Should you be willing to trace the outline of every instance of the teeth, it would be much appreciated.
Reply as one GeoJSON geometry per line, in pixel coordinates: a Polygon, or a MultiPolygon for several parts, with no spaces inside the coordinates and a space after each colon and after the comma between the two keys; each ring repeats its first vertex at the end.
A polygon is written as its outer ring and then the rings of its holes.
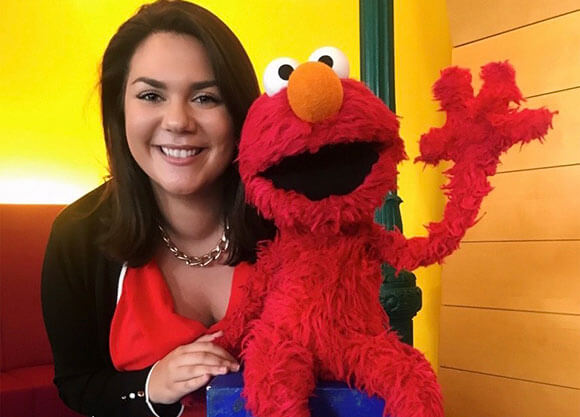
{"type": "Polygon", "coordinates": [[[165,155],[176,158],[185,158],[199,154],[202,150],[200,148],[188,149],[177,149],[165,147],[161,146],[160,148],[165,155]]]}

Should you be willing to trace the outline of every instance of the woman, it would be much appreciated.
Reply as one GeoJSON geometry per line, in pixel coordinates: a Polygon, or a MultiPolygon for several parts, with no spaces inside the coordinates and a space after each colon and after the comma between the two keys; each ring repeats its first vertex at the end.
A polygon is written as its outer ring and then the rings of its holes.
{"type": "MultiPolygon", "coordinates": [[[[251,63],[237,38],[219,19],[205,9],[187,2],[161,0],[143,7],[117,30],[103,56],[101,80],[103,126],[111,173],[109,181],[66,208],[55,221],[46,252],[42,281],[42,298],[45,321],[55,360],[55,382],[65,403],[81,413],[98,416],[176,416],[183,412],[182,398],[204,386],[212,376],[239,370],[239,363],[231,354],[211,341],[221,336],[220,321],[239,305],[239,290],[249,276],[248,262],[255,260],[256,242],[273,236],[273,228],[245,206],[243,190],[234,164],[241,127],[248,108],[260,92],[251,63]]],[[[204,405],[194,404],[182,415],[204,415],[204,405]]]]}

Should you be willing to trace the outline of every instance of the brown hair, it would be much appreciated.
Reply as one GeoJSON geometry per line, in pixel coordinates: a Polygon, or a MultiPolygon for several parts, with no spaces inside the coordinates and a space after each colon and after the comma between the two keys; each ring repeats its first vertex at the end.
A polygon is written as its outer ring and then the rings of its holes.
{"type": "MultiPolygon", "coordinates": [[[[139,266],[149,261],[159,240],[157,225],[161,218],[148,177],[137,164],[129,150],[125,131],[124,108],[124,92],[130,62],[137,47],[152,33],[169,32],[193,36],[203,44],[210,60],[220,92],[233,120],[236,145],[235,156],[242,126],[250,105],[259,96],[259,88],[252,65],[242,45],[232,31],[219,19],[206,9],[185,1],[159,0],[153,3],[142,6],[135,15],[122,24],[107,46],[102,61],[100,86],[102,119],[110,170],[110,178],[102,201],[110,201],[111,208],[106,220],[107,226],[100,239],[101,245],[107,254],[115,259],[128,262],[130,266],[139,266]]],[[[225,215],[231,226],[230,238],[231,248],[228,263],[233,265],[243,260],[253,262],[256,256],[256,244],[260,240],[273,238],[275,230],[273,225],[260,217],[253,208],[246,205],[243,187],[234,161],[225,174],[225,215]]]]}

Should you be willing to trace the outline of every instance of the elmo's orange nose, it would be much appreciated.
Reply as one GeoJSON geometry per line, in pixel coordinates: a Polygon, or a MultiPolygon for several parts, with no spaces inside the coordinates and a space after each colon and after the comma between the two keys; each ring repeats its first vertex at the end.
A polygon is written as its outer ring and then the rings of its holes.
{"type": "Polygon", "coordinates": [[[290,76],[288,83],[287,94],[290,106],[295,114],[302,120],[313,123],[321,121],[335,115],[341,109],[343,98],[343,91],[341,82],[339,78],[329,66],[320,62],[307,62],[295,69],[290,76]]]}

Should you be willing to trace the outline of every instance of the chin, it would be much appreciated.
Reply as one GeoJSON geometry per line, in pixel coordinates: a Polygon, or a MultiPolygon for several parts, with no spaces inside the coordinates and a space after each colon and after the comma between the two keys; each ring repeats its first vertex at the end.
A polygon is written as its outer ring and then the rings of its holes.
{"type": "Polygon", "coordinates": [[[192,182],[185,182],[181,181],[177,182],[168,182],[158,181],[152,180],[152,186],[155,194],[159,196],[160,195],[175,196],[183,197],[196,194],[199,190],[199,186],[192,184],[192,182]]]}

